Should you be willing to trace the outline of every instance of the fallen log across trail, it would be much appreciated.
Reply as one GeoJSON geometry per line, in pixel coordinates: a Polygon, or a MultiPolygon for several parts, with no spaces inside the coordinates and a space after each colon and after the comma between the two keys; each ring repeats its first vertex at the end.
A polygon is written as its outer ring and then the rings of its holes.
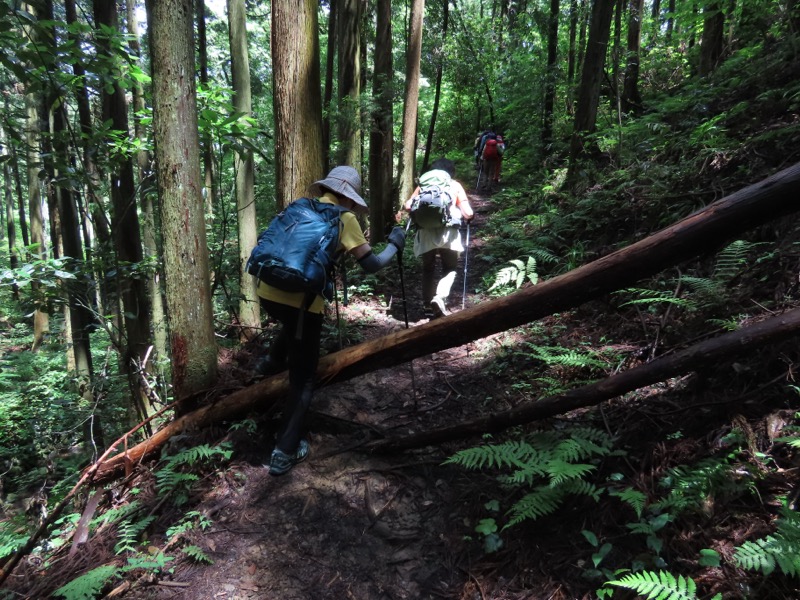
{"type": "Polygon", "coordinates": [[[800,331],[800,309],[794,309],[784,314],[770,318],[757,324],[701,342],[686,349],[565,393],[526,403],[511,409],[451,426],[404,436],[378,440],[365,444],[362,448],[374,452],[391,452],[433,445],[499,431],[597,404],[635,390],[727,359],[734,356],[798,335],[800,331]]]}
{"type": "MultiPolygon", "coordinates": [[[[632,285],[637,281],[690,258],[717,250],[721,244],[751,229],[800,209],[800,162],[760,182],[744,188],[697,211],[673,225],[635,243],[567,273],[496,300],[488,301],[425,324],[377,338],[323,357],[317,371],[320,386],[342,381],[376,370],[402,364],[416,358],[472,341],[531,322],[554,313],[573,308],[589,300],[632,285]]],[[[226,419],[236,418],[256,409],[266,409],[288,392],[288,376],[284,373],[235,392],[209,405],[177,418],[146,440],[109,459],[97,468],[95,482],[102,482],[122,472],[126,467],[158,452],[170,437],[186,430],[204,427],[226,419]]]]}

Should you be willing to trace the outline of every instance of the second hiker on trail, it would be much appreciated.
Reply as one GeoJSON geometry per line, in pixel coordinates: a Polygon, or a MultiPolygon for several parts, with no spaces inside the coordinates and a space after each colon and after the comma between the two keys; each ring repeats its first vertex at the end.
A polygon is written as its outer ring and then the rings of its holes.
{"type": "Polygon", "coordinates": [[[261,375],[270,375],[283,370],[288,366],[290,389],[269,467],[270,475],[282,475],[308,456],[309,449],[306,433],[306,415],[311,403],[319,356],[325,301],[333,297],[332,271],[336,258],[345,251],[353,255],[366,272],[373,273],[386,266],[396,254],[404,249],[405,233],[398,225],[389,233],[387,247],[379,254],[374,254],[361,229],[355,213],[368,214],[368,205],[360,195],[361,179],[357,171],[350,166],[337,166],[324,179],[314,182],[308,189],[313,198],[302,198],[293,202],[273,220],[269,228],[259,236],[259,241],[248,262],[248,272],[259,278],[258,294],[265,312],[283,325],[267,354],[255,367],[261,375]]]}
{"type": "Polygon", "coordinates": [[[463,186],[454,179],[455,165],[452,160],[441,158],[431,163],[431,169],[420,177],[420,184],[404,205],[417,229],[414,241],[414,255],[422,258],[422,293],[423,305],[430,317],[435,318],[449,314],[447,302],[456,276],[458,257],[464,250],[460,229],[462,221],[470,221],[474,214],[463,186]],[[436,276],[437,256],[441,265],[441,278],[436,276]]]}

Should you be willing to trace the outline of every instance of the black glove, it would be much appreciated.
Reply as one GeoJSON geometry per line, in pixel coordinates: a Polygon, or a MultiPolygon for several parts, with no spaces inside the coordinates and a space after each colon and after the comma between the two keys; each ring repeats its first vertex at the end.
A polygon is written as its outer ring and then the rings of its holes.
{"type": "Polygon", "coordinates": [[[395,226],[393,228],[388,236],[388,242],[394,245],[397,249],[399,253],[402,253],[405,245],[405,233],[404,229],[400,226],[395,226]]]}

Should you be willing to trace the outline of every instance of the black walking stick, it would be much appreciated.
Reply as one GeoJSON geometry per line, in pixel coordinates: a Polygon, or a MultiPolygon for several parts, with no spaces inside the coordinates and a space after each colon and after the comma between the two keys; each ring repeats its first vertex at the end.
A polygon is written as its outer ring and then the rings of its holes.
{"type": "Polygon", "coordinates": [[[462,302],[462,311],[465,307],[467,290],[468,258],[468,256],[470,233],[470,223],[471,222],[467,221],[466,235],[466,239],[464,255],[464,276],[462,302]]]}
{"type": "MultiPolygon", "coordinates": [[[[405,325],[407,330],[409,327],[406,293],[404,282],[404,274],[402,258],[402,251],[398,251],[397,254],[399,274],[402,296],[405,325]]],[[[408,233],[411,223],[410,218],[405,229],[406,234],[408,233]]]]}
{"type": "MultiPolygon", "coordinates": [[[[405,325],[405,329],[409,328],[406,293],[404,282],[404,273],[402,259],[402,252],[398,251],[397,255],[398,259],[398,264],[403,306],[405,325]]],[[[414,408],[415,412],[417,409],[417,398],[415,376],[413,362],[413,358],[409,361],[414,408]]],[[[409,217],[405,230],[406,234],[408,233],[411,224],[411,220],[409,217]]]]}
{"type": "Polygon", "coordinates": [[[480,184],[482,172],[483,164],[483,159],[479,159],[479,172],[476,184],[476,190],[480,190],[480,184]]]}

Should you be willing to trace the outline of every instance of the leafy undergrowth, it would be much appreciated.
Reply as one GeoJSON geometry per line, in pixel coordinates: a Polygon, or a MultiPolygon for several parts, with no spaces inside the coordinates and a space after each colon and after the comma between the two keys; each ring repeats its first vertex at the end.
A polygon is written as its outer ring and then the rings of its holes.
{"type": "MultiPolygon", "coordinates": [[[[49,540],[18,566],[6,585],[9,597],[229,598],[414,598],[557,599],[615,597],[711,598],[785,598],[798,596],[796,550],[800,540],[795,516],[797,392],[790,379],[794,348],[788,344],[651,385],[605,403],[503,431],[387,455],[365,453],[365,441],[445,427],[564,393],[578,386],[635,366],[680,347],[676,340],[699,323],[703,304],[690,293],[682,305],[651,301],[631,305],[612,297],[456,348],[321,389],[315,397],[311,431],[312,455],[283,478],[270,477],[265,468],[275,427],[275,410],[260,410],[241,421],[174,439],[158,463],[141,465],[105,491],[88,530],[89,541],[69,554],[78,513],[62,518],[49,540]]],[[[347,323],[342,332],[350,344],[405,327],[399,287],[386,296],[355,294],[351,305],[340,308],[347,323]]],[[[225,352],[221,386],[229,390],[250,383],[254,349],[225,352]]],[[[407,260],[405,288],[411,326],[424,326],[419,299],[419,266],[407,260]]],[[[486,198],[475,198],[480,213],[473,229],[473,248],[481,248],[493,207],[486,198]]],[[[493,277],[478,264],[469,281],[493,277]]],[[[2,543],[7,552],[16,536],[7,530],[2,543]]],[[[335,350],[339,335],[332,330],[326,349],[335,350]]],[[[470,292],[468,306],[490,299],[470,292]]],[[[630,290],[625,298],[653,298],[630,290]]],[[[461,271],[454,290],[464,289],[461,271]]]]}

